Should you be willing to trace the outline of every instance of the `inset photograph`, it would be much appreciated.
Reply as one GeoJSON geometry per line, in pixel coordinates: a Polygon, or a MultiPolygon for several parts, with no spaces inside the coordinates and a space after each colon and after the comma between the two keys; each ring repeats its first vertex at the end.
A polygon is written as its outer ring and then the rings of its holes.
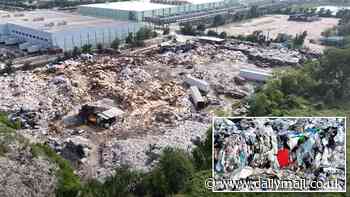
{"type": "Polygon", "coordinates": [[[292,192],[346,192],[346,117],[300,117],[296,118],[284,117],[243,117],[239,118],[217,117],[213,119],[213,175],[214,181],[213,192],[292,192]]]}

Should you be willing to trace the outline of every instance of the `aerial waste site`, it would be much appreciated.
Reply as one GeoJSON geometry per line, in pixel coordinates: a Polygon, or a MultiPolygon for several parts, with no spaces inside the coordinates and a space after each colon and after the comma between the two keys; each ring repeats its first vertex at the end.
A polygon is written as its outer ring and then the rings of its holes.
{"type": "Polygon", "coordinates": [[[0,197],[39,197],[68,196],[76,197],[155,196],[221,196],[220,192],[290,192],[335,192],[335,196],[344,196],[347,189],[347,117],[350,111],[350,64],[350,2],[339,0],[141,0],[124,1],[66,0],[58,1],[0,0],[0,197]],[[263,187],[261,181],[271,180],[306,180],[306,187],[263,187]],[[336,181],[337,187],[313,187],[309,181],[326,183],[336,181]],[[258,180],[260,185],[243,186],[235,184],[255,184],[258,180]]]}

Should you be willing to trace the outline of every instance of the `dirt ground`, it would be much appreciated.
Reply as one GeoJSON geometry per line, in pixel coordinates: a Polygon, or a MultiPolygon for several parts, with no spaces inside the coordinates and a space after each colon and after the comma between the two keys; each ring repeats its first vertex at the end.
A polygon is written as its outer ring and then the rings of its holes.
{"type": "Polygon", "coordinates": [[[308,31],[308,37],[305,45],[315,50],[323,50],[324,47],[316,44],[312,44],[308,41],[311,39],[317,40],[321,37],[321,33],[326,29],[334,26],[338,23],[338,19],[332,18],[324,18],[320,21],[310,22],[302,22],[288,21],[288,15],[270,15],[268,16],[262,17],[237,23],[228,24],[224,26],[216,28],[217,32],[226,31],[230,35],[247,35],[252,33],[257,30],[262,30],[265,34],[269,34],[270,37],[274,37],[278,35],[278,33],[286,33],[290,35],[295,35],[304,31],[308,31]]]}

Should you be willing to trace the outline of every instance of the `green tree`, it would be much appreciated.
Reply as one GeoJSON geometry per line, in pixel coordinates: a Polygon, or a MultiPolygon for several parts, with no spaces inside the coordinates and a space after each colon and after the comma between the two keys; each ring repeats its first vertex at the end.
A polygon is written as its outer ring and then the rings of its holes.
{"type": "Polygon", "coordinates": [[[140,28],[137,32],[135,38],[135,40],[144,40],[149,38],[150,37],[150,33],[148,29],[146,28],[140,28]]]}
{"type": "Polygon", "coordinates": [[[81,54],[81,50],[77,47],[74,47],[72,52],[72,56],[75,57],[79,56],[81,54]]]}
{"type": "Polygon", "coordinates": [[[120,167],[115,170],[115,175],[106,179],[103,185],[103,190],[104,196],[111,196],[109,197],[118,196],[125,196],[125,197],[129,196],[133,196],[132,194],[133,190],[133,186],[141,180],[142,174],[135,171],[131,171],[128,167],[120,167]]]}
{"type": "Polygon", "coordinates": [[[196,170],[207,170],[211,169],[212,165],[212,127],[211,127],[207,130],[207,134],[205,140],[200,141],[198,145],[197,143],[196,149],[195,147],[192,152],[194,167],[195,165],[196,170]]]}
{"type": "Polygon", "coordinates": [[[333,48],[335,49],[330,49],[325,51],[323,56],[320,62],[320,70],[319,74],[318,79],[321,80],[322,86],[325,90],[332,89],[334,92],[335,97],[340,99],[344,99],[349,97],[350,85],[349,81],[350,79],[350,68],[349,64],[350,60],[350,49],[337,49],[333,48]]]}
{"type": "Polygon", "coordinates": [[[254,18],[260,16],[260,15],[259,11],[258,6],[255,5],[251,6],[251,7],[249,11],[248,16],[250,18],[254,18]]]}
{"type": "Polygon", "coordinates": [[[317,14],[320,16],[324,16],[325,12],[326,12],[325,8],[321,8],[318,12],[317,14]]]}
{"type": "Polygon", "coordinates": [[[96,48],[97,48],[98,51],[102,51],[104,47],[103,44],[99,43],[98,43],[96,48]]]}
{"type": "Polygon", "coordinates": [[[255,115],[256,116],[264,116],[270,114],[271,114],[270,102],[267,96],[262,92],[258,92],[249,100],[250,112],[250,113],[255,115]]]}
{"type": "Polygon", "coordinates": [[[56,176],[58,180],[56,191],[56,196],[59,197],[77,197],[78,194],[81,189],[82,184],[81,186],[80,180],[78,176],[74,174],[74,171],[69,162],[69,161],[65,160],[52,149],[47,145],[41,144],[37,143],[39,144],[31,144],[31,151],[33,156],[35,157],[39,156],[43,156],[47,158],[51,161],[55,163],[56,163],[59,168],[57,169],[56,176]]]}
{"type": "Polygon", "coordinates": [[[92,45],[90,44],[86,44],[84,45],[83,45],[81,50],[83,54],[84,53],[91,53],[92,49],[92,45]]]}
{"type": "Polygon", "coordinates": [[[303,46],[304,43],[307,36],[307,31],[304,31],[301,35],[297,34],[293,40],[293,46],[294,48],[298,48],[302,46],[303,46]]]}
{"type": "Polygon", "coordinates": [[[350,34],[350,23],[345,23],[347,24],[343,24],[339,26],[338,25],[337,31],[338,29],[338,35],[341,36],[349,36],[350,34]]]}
{"type": "Polygon", "coordinates": [[[120,43],[120,39],[119,38],[115,38],[111,44],[111,48],[116,49],[116,50],[119,49],[120,43]]]}
{"type": "Polygon", "coordinates": [[[213,25],[211,26],[216,27],[222,25],[224,25],[226,21],[224,17],[222,16],[224,15],[216,15],[213,20],[213,25]]]}
{"type": "Polygon", "coordinates": [[[134,38],[133,33],[130,32],[127,37],[125,41],[127,44],[133,44],[134,42],[134,38]]]}
{"type": "Polygon", "coordinates": [[[168,35],[170,33],[170,29],[171,28],[168,27],[164,28],[163,33],[163,35],[168,35]]]}
{"type": "Polygon", "coordinates": [[[199,31],[203,31],[202,32],[206,30],[204,29],[206,29],[204,24],[199,24],[197,27],[198,32],[199,31]]]}
{"type": "Polygon", "coordinates": [[[207,36],[218,37],[218,33],[216,31],[210,30],[207,32],[207,36]]]}
{"type": "Polygon", "coordinates": [[[329,9],[327,9],[325,14],[324,17],[332,17],[333,16],[333,12],[329,9]]]}
{"type": "Polygon", "coordinates": [[[13,72],[14,68],[13,70],[13,62],[10,60],[8,60],[5,64],[4,72],[9,73],[13,72]]]}
{"type": "Polygon", "coordinates": [[[194,172],[194,168],[189,155],[183,151],[178,149],[169,148],[165,148],[157,166],[152,173],[151,177],[148,182],[149,184],[148,189],[149,187],[153,196],[165,196],[170,194],[176,194],[184,189],[187,181],[192,176],[194,172]]]}
{"type": "Polygon", "coordinates": [[[136,34],[136,35],[134,39],[134,45],[137,46],[144,46],[144,40],[152,38],[154,36],[154,32],[151,29],[147,28],[141,28],[136,34]]]}
{"type": "Polygon", "coordinates": [[[186,23],[180,30],[182,34],[187,35],[194,35],[192,36],[196,35],[196,31],[195,30],[191,25],[186,23]]]}
{"type": "Polygon", "coordinates": [[[310,14],[316,14],[317,10],[317,8],[311,8],[310,10],[310,14]]]}
{"type": "Polygon", "coordinates": [[[225,39],[227,38],[227,33],[223,31],[223,33],[222,31],[219,35],[220,38],[225,39]]]}

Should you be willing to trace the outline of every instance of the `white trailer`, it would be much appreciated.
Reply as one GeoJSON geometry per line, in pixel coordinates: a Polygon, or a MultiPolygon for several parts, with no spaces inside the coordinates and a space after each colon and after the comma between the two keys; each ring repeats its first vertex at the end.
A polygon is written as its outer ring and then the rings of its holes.
{"type": "Polygon", "coordinates": [[[264,70],[252,69],[243,68],[239,70],[241,71],[240,72],[239,76],[244,78],[248,80],[256,81],[260,82],[264,82],[273,75],[269,72],[264,70]]]}

